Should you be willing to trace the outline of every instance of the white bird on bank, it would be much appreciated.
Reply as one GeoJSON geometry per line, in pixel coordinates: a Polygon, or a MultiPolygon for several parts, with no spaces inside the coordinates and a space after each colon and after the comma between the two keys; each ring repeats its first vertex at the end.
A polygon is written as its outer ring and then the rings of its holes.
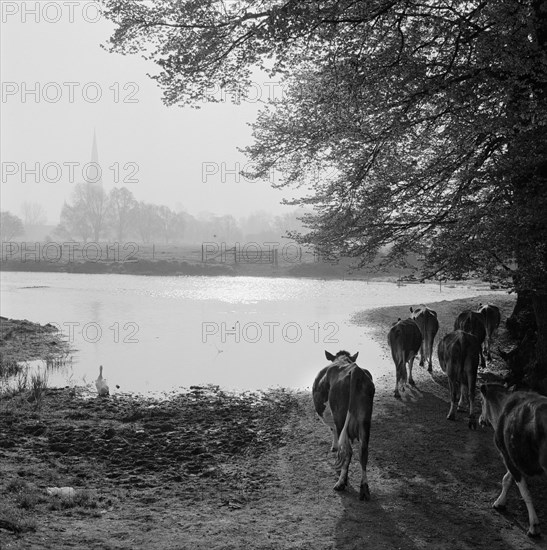
{"type": "Polygon", "coordinates": [[[100,373],[95,383],[97,390],[99,396],[104,397],[109,396],[109,387],[108,387],[106,379],[104,379],[102,375],[103,371],[103,367],[101,364],[100,369],[100,373]]]}

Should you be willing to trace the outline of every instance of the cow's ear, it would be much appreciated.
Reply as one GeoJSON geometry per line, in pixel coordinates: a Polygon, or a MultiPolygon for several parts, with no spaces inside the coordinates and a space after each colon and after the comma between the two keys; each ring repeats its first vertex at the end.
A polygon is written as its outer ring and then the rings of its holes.
{"type": "Polygon", "coordinates": [[[486,396],[487,392],[487,388],[486,384],[482,384],[480,387],[480,391],[482,395],[486,396]]]}
{"type": "Polygon", "coordinates": [[[329,352],[325,350],[325,355],[327,359],[328,360],[332,362],[335,358],[335,356],[330,353],[329,352]]]}
{"type": "Polygon", "coordinates": [[[409,309],[411,313],[413,312],[413,308],[411,305],[409,309]]]}
{"type": "Polygon", "coordinates": [[[401,321],[401,320],[400,316],[397,321],[397,322],[401,321]]]}
{"type": "Polygon", "coordinates": [[[356,362],[356,360],[359,354],[359,352],[357,352],[352,356],[350,356],[350,358],[352,362],[356,362]]]}

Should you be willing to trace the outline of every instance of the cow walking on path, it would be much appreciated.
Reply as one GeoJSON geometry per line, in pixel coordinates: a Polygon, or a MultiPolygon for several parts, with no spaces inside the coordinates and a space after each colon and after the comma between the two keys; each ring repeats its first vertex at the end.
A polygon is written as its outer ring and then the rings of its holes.
{"type": "Polygon", "coordinates": [[[412,369],[414,360],[422,344],[422,334],[418,326],[414,320],[411,319],[399,320],[391,328],[388,334],[388,343],[391,349],[392,356],[396,369],[396,384],[394,394],[395,398],[401,398],[400,389],[404,391],[404,384],[408,381],[409,385],[416,386],[412,376],[412,369]],[[408,378],[407,377],[407,362],[409,367],[408,378]]]}
{"type": "Polygon", "coordinates": [[[332,363],[320,371],[313,384],[312,393],[315,409],[319,416],[333,431],[333,444],[331,450],[337,450],[336,469],[340,471],[339,479],[333,488],[338,491],[344,490],[347,484],[349,467],[352,455],[352,443],[357,438],[360,443],[360,461],[362,472],[359,500],[371,500],[366,470],[368,459],[368,449],[375,387],[370,372],[361,368],[355,363],[358,353],[352,356],[346,351],[341,350],[335,356],[325,351],[326,358],[332,363]]]}
{"type": "Polygon", "coordinates": [[[482,315],[484,320],[486,332],[486,337],[484,343],[484,348],[488,359],[491,360],[491,348],[493,340],[493,337],[501,322],[501,315],[500,310],[497,306],[490,304],[484,304],[486,305],[479,304],[479,308],[478,313],[482,315]]]}
{"type": "Polygon", "coordinates": [[[539,521],[535,511],[530,493],[524,476],[532,476],[547,472],[547,397],[531,392],[511,392],[500,384],[483,384],[480,389],[483,401],[480,421],[481,425],[492,424],[495,433],[494,440],[507,469],[502,481],[502,491],[492,506],[496,509],[505,509],[508,491],[514,479],[526,505],[529,518],[529,528],[527,534],[532,537],[540,537],[539,521]]]}
{"type": "Polygon", "coordinates": [[[486,329],[483,316],[477,312],[469,310],[466,310],[459,314],[454,324],[454,331],[461,330],[473,334],[479,340],[480,350],[480,356],[481,366],[485,369],[486,364],[482,350],[483,343],[486,337],[486,329]]]}
{"type": "Polygon", "coordinates": [[[476,429],[476,417],[474,411],[474,404],[477,374],[480,351],[480,345],[478,339],[472,334],[459,330],[446,334],[439,344],[438,349],[438,357],[441,368],[447,375],[451,405],[447,416],[447,420],[456,420],[456,403],[458,399],[458,390],[460,395],[458,406],[458,410],[464,410],[465,396],[469,402],[469,415],[468,422],[469,428],[476,429]]]}
{"type": "Polygon", "coordinates": [[[416,323],[421,331],[423,340],[420,350],[420,366],[424,366],[427,359],[428,364],[428,372],[432,372],[432,361],[433,345],[435,337],[439,329],[439,324],[436,312],[422,305],[414,309],[410,306],[411,317],[416,323]]]}

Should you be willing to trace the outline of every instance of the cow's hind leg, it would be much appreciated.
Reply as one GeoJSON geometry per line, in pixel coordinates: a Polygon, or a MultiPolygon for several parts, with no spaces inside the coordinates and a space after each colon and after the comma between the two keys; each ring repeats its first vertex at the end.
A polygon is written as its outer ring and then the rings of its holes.
{"type": "Polygon", "coordinates": [[[469,411],[468,428],[477,430],[477,423],[476,416],[474,411],[474,407],[476,383],[476,376],[472,364],[466,364],[467,377],[468,381],[468,389],[469,411]]]}
{"type": "Polygon", "coordinates": [[[396,365],[396,383],[395,387],[394,396],[397,399],[401,399],[400,388],[403,384],[404,379],[406,372],[406,367],[403,359],[399,359],[396,365]]]}
{"type": "Polygon", "coordinates": [[[420,366],[424,366],[425,362],[426,350],[425,343],[422,342],[422,344],[420,348],[420,360],[419,364],[420,366]]]}
{"type": "Polygon", "coordinates": [[[467,386],[463,381],[460,386],[460,396],[457,407],[457,410],[461,412],[466,410],[465,403],[466,398],[468,394],[468,390],[467,386]]]}
{"type": "Polygon", "coordinates": [[[336,427],[333,427],[332,430],[333,437],[333,441],[331,447],[331,452],[336,452],[338,449],[338,433],[336,427]]]}
{"type": "Polygon", "coordinates": [[[485,340],[485,350],[487,358],[490,362],[492,359],[491,352],[492,338],[491,336],[487,336],[487,337],[485,340]]]}
{"type": "Polygon", "coordinates": [[[455,411],[456,411],[457,393],[458,389],[457,384],[452,381],[449,376],[448,381],[449,391],[451,402],[449,412],[447,416],[447,420],[455,420],[456,416],[455,411]]]}
{"type": "Polygon", "coordinates": [[[529,528],[526,534],[531,537],[537,537],[541,536],[539,526],[539,521],[534,508],[531,495],[524,477],[521,477],[520,481],[516,482],[518,487],[521,495],[526,505],[528,513],[529,519],[529,528]]]}
{"type": "Polygon", "coordinates": [[[504,510],[506,506],[507,497],[508,491],[513,481],[513,477],[509,470],[502,479],[502,490],[500,494],[492,506],[495,509],[500,510],[504,510]]]}
{"type": "Polygon", "coordinates": [[[360,462],[362,471],[362,475],[360,487],[360,500],[370,501],[370,492],[368,484],[368,480],[366,471],[368,460],[368,434],[370,431],[370,423],[365,428],[360,435],[360,462]]]}
{"type": "Polygon", "coordinates": [[[409,365],[409,372],[408,383],[412,386],[416,386],[415,382],[412,375],[412,371],[413,365],[416,355],[416,353],[412,353],[409,357],[408,363],[409,365]]]}
{"type": "Polygon", "coordinates": [[[339,441],[339,445],[338,454],[335,466],[337,470],[340,470],[339,478],[333,489],[339,491],[344,490],[347,484],[349,466],[352,458],[352,447],[346,432],[343,431],[339,441]]]}
{"type": "Polygon", "coordinates": [[[432,368],[432,360],[433,348],[433,344],[434,343],[430,342],[428,344],[427,356],[428,360],[428,372],[431,373],[433,369],[432,368]]]}

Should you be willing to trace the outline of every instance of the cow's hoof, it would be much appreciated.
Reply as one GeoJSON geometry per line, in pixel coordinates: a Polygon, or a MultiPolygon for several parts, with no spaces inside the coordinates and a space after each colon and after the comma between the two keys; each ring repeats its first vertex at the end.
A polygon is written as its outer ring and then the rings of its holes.
{"type": "Polygon", "coordinates": [[[429,365],[428,369],[427,369],[429,373],[432,373],[432,369],[433,370],[431,365],[429,365]]]}
{"type": "Polygon", "coordinates": [[[468,425],[469,429],[473,429],[476,430],[477,428],[477,422],[475,418],[469,418],[468,425]]]}
{"type": "Polygon", "coordinates": [[[369,501],[371,497],[370,498],[370,493],[368,484],[365,484],[361,486],[359,499],[362,501],[363,500],[369,501]]]}
{"type": "Polygon", "coordinates": [[[497,501],[496,501],[492,504],[492,508],[500,512],[505,512],[506,510],[506,505],[504,504],[497,504],[497,501]]]}
{"type": "Polygon", "coordinates": [[[336,491],[341,491],[345,490],[346,485],[345,483],[337,482],[333,488],[336,491]]]}
{"type": "Polygon", "coordinates": [[[537,527],[533,528],[535,529],[529,528],[527,532],[527,536],[531,538],[537,539],[541,538],[541,533],[537,527]]]}
{"type": "Polygon", "coordinates": [[[401,395],[400,395],[399,391],[395,391],[394,393],[394,397],[397,399],[401,399],[401,395]]]}
{"type": "Polygon", "coordinates": [[[455,414],[451,414],[447,415],[446,419],[450,421],[455,421],[456,417],[455,418],[455,414]]]}
{"type": "Polygon", "coordinates": [[[409,385],[414,386],[412,387],[416,387],[415,381],[413,379],[409,379],[409,385]]]}
{"type": "Polygon", "coordinates": [[[422,359],[419,364],[419,365],[423,367],[424,366],[424,362],[422,359]]]}

